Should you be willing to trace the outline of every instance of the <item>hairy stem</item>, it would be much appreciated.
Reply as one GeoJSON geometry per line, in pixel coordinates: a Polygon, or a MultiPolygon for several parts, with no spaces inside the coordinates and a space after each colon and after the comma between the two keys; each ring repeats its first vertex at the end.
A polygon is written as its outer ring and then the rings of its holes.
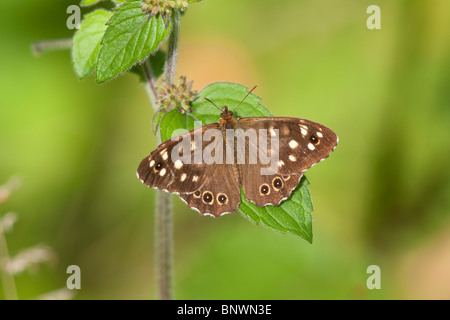
{"type": "Polygon", "coordinates": [[[156,246],[158,281],[159,288],[158,293],[158,298],[162,300],[170,300],[173,298],[172,289],[172,207],[170,195],[163,191],[158,191],[158,212],[156,215],[156,235],[157,239],[156,246]]]}
{"type": "MultiPolygon", "coordinates": [[[[163,300],[170,300],[173,298],[172,287],[172,232],[172,207],[170,194],[160,191],[159,190],[158,201],[159,208],[157,216],[156,226],[157,238],[157,248],[159,264],[158,266],[159,282],[159,298],[163,300]]],[[[165,81],[169,83],[173,83],[175,77],[176,67],[178,56],[178,44],[180,20],[180,12],[174,12],[171,17],[172,21],[172,31],[169,38],[168,49],[168,55],[165,67],[164,76],[165,81]]],[[[158,139],[161,139],[160,134],[158,139]]]]}
{"type": "Polygon", "coordinates": [[[32,50],[35,55],[39,55],[46,51],[57,50],[63,50],[72,48],[72,44],[73,44],[72,38],[68,38],[66,39],[44,40],[33,42],[31,46],[32,50]]]}
{"type": "Polygon", "coordinates": [[[172,15],[171,20],[172,18],[172,31],[169,39],[168,48],[168,54],[167,61],[165,67],[164,77],[165,81],[169,83],[173,83],[175,76],[178,57],[178,41],[179,37],[180,19],[180,13],[176,11],[172,15]]]}
{"type": "MultiPolygon", "coordinates": [[[[156,236],[155,253],[156,268],[158,288],[158,298],[162,300],[169,300],[173,299],[172,284],[172,208],[170,194],[159,190],[157,192],[157,204],[155,218],[155,232],[156,236]]],[[[172,31],[169,39],[167,60],[165,65],[164,80],[169,83],[173,83],[175,76],[178,53],[178,43],[180,20],[180,13],[174,12],[171,17],[172,21],[172,31]]],[[[158,98],[158,94],[156,90],[154,75],[149,61],[146,61],[143,66],[145,75],[147,80],[146,90],[150,101],[155,112],[159,111],[158,98]]],[[[158,143],[162,143],[160,132],[158,132],[158,143]]]]}
{"type": "MultiPolygon", "coordinates": [[[[155,267],[158,286],[158,299],[165,300],[172,300],[172,283],[171,285],[172,261],[171,253],[172,249],[172,236],[171,231],[172,227],[171,218],[171,209],[170,194],[160,190],[157,190],[157,198],[155,211],[155,267]]],[[[147,81],[146,86],[146,91],[155,113],[159,111],[160,106],[158,104],[158,94],[156,90],[154,75],[149,61],[146,61],[143,66],[145,76],[147,81]]],[[[158,144],[162,143],[159,129],[157,134],[158,144]]]]}
{"type": "Polygon", "coordinates": [[[147,81],[145,88],[149,99],[152,106],[154,110],[154,112],[157,112],[159,108],[158,103],[158,94],[156,88],[155,80],[154,78],[154,74],[149,60],[146,60],[143,65],[144,75],[145,73],[146,83],[147,81]]]}

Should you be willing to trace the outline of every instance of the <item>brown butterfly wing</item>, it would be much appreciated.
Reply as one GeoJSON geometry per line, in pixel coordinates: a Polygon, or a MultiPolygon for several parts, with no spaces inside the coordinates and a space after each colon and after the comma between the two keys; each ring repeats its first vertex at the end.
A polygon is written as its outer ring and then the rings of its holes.
{"type": "Polygon", "coordinates": [[[200,188],[193,193],[185,194],[180,194],[180,198],[184,200],[189,207],[197,211],[203,215],[212,215],[216,217],[226,213],[231,213],[236,211],[241,201],[238,176],[235,165],[230,164],[211,164],[208,173],[208,178],[200,188]]]}
{"type": "Polygon", "coordinates": [[[178,193],[188,206],[204,215],[219,216],[223,214],[236,211],[241,200],[238,176],[234,164],[226,164],[226,146],[223,142],[223,137],[218,124],[214,123],[184,134],[176,138],[163,143],[147,157],[143,159],[138,169],[138,176],[141,181],[150,187],[161,189],[173,193],[178,193]],[[178,149],[183,141],[188,141],[187,146],[189,150],[190,164],[173,156],[179,154],[178,149]],[[216,156],[217,162],[210,163],[206,160],[207,153],[216,156]],[[194,152],[201,152],[201,162],[195,161],[194,152]],[[207,139],[208,133],[217,134],[207,139]],[[200,141],[193,138],[199,133],[200,141]]]}
{"type": "Polygon", "coordinates": [[[267,205],[272,205],[276,206],[289,197],[292,192],[298,185],[303,173],[298,173],[291,175],[261,175],[259,166],[249,166],[244,170],[241,164],[240,169],[240,177],[243,182],[243,190],[246,200],[247,200],[261,207],[267,205]],[[251,181],[253,183],[247,183],[251,181]]]}
{"type": "MultiPolygon", "coordinates": [[[[149,187],[163,190],[173,193],[187,193],[197,191],[208,176],[209,167],[204,161],[196,163],[194,152],[202,152],[202,142],[194,138],[195,135],[202,137],[205,131],[211,129],[218,129],[218,124],[214,123],[191,131],[176,137],[161,144],[147,157],[142,160],[137,171],[137,175],[140,180],[149,187]],[[191,160],[183,161],[172,155],[185,156],[191,160]]],[[[203,141],[203,145],[208,144],[203,141]]]]}
{"type": "Polygon", "coordinates": [[[328,157],[330,152],[334,150],[338,142],[338,137],[332,130],[323,125],[309,120],[296,118],[284,117],[266,117],[262,118],[243,118],[238,121],[239,125],[243,128],[254,128],[255,130],[266,129],[269,142],[268,145],[272,152],[277,152],[278,156],[278,165],[276,169],[276,173],[283,175],[302,172],[328,157]],[[271,138],[276,136],[279,140],[278,147],[272,147],[270,142],[271,138]]]}
{"type": "Polygon", "coordinates": [[[244,130],[253,129],[258,132],[258,143],[249,138],[245,143],[245,154],[246,160],[244,164],[238,164],[239,175],[246,199],[259,206],[272,205],[277,205],[283,200],[288,198],[293,189],[297,186],[304,171],[316,163],[326,158],[335,147],[338,139],[335,133],[323,125],[305,119],[289,118],[243,118],[238,121],[238,126],[244,130]],[[259,156],[261,153],[259,139],[266,139],[268,154],[271,163],[264,161],[258,156],[256,164],[251,164],[249,157],[256,149],[259,156]],[[274,143],[272,139],[278,139],[278,145],[274,143]],[[266,136],[261,135],[266,132],[266,136]]]}

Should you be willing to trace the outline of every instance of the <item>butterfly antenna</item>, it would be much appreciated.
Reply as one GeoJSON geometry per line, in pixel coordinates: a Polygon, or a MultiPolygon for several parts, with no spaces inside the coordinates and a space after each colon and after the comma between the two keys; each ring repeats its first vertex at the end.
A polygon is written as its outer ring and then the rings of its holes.
{"type": "Polygon", "coordinates": [[[222,111],[222,109],[217,106],[214,102],[209,99],[205,97],[203,98],[215,106],[218,110],[222,111]]]}
{"type": "Polygon", "coordinates": [[[246,95],[242,100],[237,107],[235,107],[232,111],[236,110],[245,100],[256,88],[257,86],[256,84],[246,95]]]}

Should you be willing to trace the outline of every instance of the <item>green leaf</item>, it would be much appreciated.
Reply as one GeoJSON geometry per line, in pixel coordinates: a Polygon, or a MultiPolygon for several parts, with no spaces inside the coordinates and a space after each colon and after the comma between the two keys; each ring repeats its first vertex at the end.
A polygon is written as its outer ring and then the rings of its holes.
{"type": "Polygon", "coordinates": [[[81,79],[89,75],[95,68],[97,62],[97,58],[100,50],[100,42],[106,30],[106,22],[111,18],[112,14],[111,12],[100,9],[86,15],[84,19],[80,25],[80,29],[76,32],[73,39],[72,58],[76,74],[81,79]]]}
{"type": "MultiPolygon", "coordinates": [[[[218,82],[205,87],[199,94],[197,99],[192,102],[193,111],[189,114],[183,114],[177,109],[171,111],[165,114],[160,114],[156,116],[158,122],[160,120],[161,140],[165,141],[171,138],[174,131],[178,129],[185,129],[188,131],[194,130],[194,120],[200,120],[204,125],[217,122],[220,118],[221,111],[209,102],[204,99],[205,97],[211,100],[220,108],[227,104],[230,108],[237,107],[248,92],[247,88],[238,84],[230,83],[218,82]]],[[[259,103],[261,99],[254,94],[250,94],[236,111],[237,117],[254,116],[271,116],[270,112],[259,103]]]]}
{"type": "MultiPolygon", "coordinates": [[[[312,215],[313,208],[308,188],[309,182],[304,175],[299,185],[292,193],[289,199],[285,200],[278,206],[271,206],[259,207],[247,201],[242,191],[241,196],[242,201],[239,208],[242,214],[257,225],[261,224],[284,234],[293,234],[301,237],[311,243],[313,238],[312,227],[312,215]]],[[[204,88],[199,94],[198,98],[192,102],[193,111],[190,113],[205,124],[205,125],[219,121],[221,111],[212,104],[204,99],[205,97],[209,99],[221,108],[225,105],[232,109],[239,105],[248,92],[248,88],[237,84],[229,83],[214,83],[204,88]]],[[[194,125],[192,117],[182,114],[177,110],[173,110],[166,115],[161,123],[161,127],[162,141],[170,139],[174,130],[178,128],[183,128],[188,130],[192,130],[194,125]]],[[[260,104],[261,98],[252,93],[245,100],[234,112],[237,117],[258,117],[271,116],[271,114],[265,107],[260,104]]]]}
{"type": "Polygon", "coordinates": [[[143,61],[153,52],[157,50],[161,42],[165,40],[171,29],[171,25],[166,29],[164,22],[160,15],[151,18],[141,10],[143,3],[139,0],[133,0],[126,3],[115,9],[114,15],[107,23],[108,26],[101,42],[101,47],[97,65],[97,82],[100,83],[111,79],[128,70],[137,63],[143,61]]]}
{"type": "Polygon", "coordinates": [[[85,7],[91,6],[103,0],[81,0],[80,6],[85,7]]]}
{"type": "MultiPolygon", "coordinates": [[[[80,4],[80,5],[85,7],[94,5],[101,1],[104,1],[102,0],[82,0],[80,4]]],[[[114,0],[114,2],[119,3],[123,3],[127,0],[114,0]]]]}
{"type": "Polygon", "coordinates": [[[82,6],[90,6],[95,4],[103,0],[82,0],[80,4],[82,6]]]}
{"type": "Polygon", "coordinates": [[[293,234],[301,237],[311,243],[313,238],[312,229],[312,214],[313,208],[309,191],[307,187],[310,183],[305,176],[303,176],[298,187],[292,192],[290,198],[284,201],[278,206],[273,206],[269,205],[264,207],[259,207],[245,199],[243,192],[241,192],[241,203],[238,210],[244,215],[257,225],[261,223],[270,228],[285,234],[293,234]]]}
{"type": "MultiPolygon", "coordinates": [[[[248,92],[248,88],[241,85],[232,83],[218,82],[205,87],[199,94],[197,99],[192,102],[193,111],[192,114],[201,121],[206,124],[217,122],[220,118],[221,110],[226,104],[231,110],[237,107],[248,92]],[[208,98],[218,106],[216,107],[204,98],[208,98]]],[[[260,104],[261,98],[252,93],[251,93],[234,112],[237,117],[255,117],[272,116],[268,110],[260,104]]]]}
{"type": "Polygon", "coordinates": [[[189,131],[194,129],[194,121],[192,117],[190,117],[186,114],[181,114],[177,108],[173,110],[166,113],[161,122],[160,128],[161,140],[166,141],[172,138],[177,131],[179,136],[180,130],[189,131]]]}

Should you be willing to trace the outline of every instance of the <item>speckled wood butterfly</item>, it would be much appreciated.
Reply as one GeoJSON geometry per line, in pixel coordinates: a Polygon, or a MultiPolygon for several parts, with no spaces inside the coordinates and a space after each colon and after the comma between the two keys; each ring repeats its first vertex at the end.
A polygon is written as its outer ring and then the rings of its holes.
{"type": "Polygon", "coordinates": [[[142,160],[137,171],[138,178],[147,186],[178,194],[186,202],[189,207],[204,215],[218,216],[236,211],[241,201],[241,187],[247,200],[261,206],[272,205],[276,206],[289,197],[292,191],[299,183],[304,171],[328,157],[338,144],[338,137],[332,130],[318,123],[309,120],[289,117],[262,117],[236,118],[228,107],[224,106],[218,123],[206,125],[166,141],[161,144],[147,157],[142,160]]]}

